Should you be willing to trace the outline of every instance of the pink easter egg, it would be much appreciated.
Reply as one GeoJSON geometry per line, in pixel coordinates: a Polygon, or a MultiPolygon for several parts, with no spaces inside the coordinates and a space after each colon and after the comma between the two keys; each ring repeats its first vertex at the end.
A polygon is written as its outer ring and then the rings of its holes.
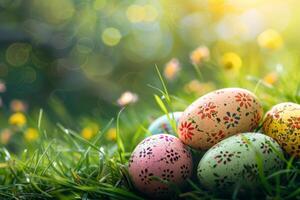
{"type": "Polygon", "coordinates": [[[169,184],[163,183],[163,180],[181,187],[187,178],[191,177],[193,164],[191,153],[183,143],[179,139],[174,136],[165,134],[156,134],[145,139],[139,144],[137,146],[133,152],[129,161],[129,173],[135,187],[141,192],[151,197],[162,197],[170,194],[169,184]]]}

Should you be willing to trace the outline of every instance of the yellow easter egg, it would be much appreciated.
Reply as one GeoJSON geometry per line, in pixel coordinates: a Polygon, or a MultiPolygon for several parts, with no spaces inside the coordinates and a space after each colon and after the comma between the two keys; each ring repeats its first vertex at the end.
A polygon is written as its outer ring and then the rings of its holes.
{"type": "Polygon", "coordinates": [[[300,105],[293,103],[288,102],[282,103],[274,106],[267,113],[264,120],[263,127],[263,131],[269,136],[275,139],[286,152],[291,156],[300,157],[300,105]]]}

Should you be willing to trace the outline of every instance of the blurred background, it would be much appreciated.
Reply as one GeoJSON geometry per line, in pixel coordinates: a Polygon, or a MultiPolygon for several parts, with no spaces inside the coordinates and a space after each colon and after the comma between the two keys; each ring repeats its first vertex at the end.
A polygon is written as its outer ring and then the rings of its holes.
{"type": "MultiPolygon", "coordinates": [[[[300,2],[295,0],[163,0],[84,0],[0,0],[0,70],[1,114],[2,138],[2,144],[9,136],[9,126],[17,126],[19,131],[25,124],[36,124],[41,107],[47,115],[47,119],[76,127],[84,135],[88,137],[101,126],[102,122],[116,116],[121,107],[130,104],[136,104],[137,113],[141,115],[148,110],[151,114],[143,117],[149,119],[160,114],[159,109],[153,110],[154,101],[153,94],[157,92],[153,87],[161,87],[155,64],[159,68],[168,86],[169,92],[184,100],[175,103],[174,108],[182,111],[187,104],[203,94],[216,88],[242,86],[254,90],[258,80],[269,87],[276,84],[280,76],[291,69],[299,69],[299,38],[300,15],[299,10],[300,2]]],[[[34,128],[30,129],[30,125],[22,129],[29,140],[37,138],[38,133],[34,128]]]]}

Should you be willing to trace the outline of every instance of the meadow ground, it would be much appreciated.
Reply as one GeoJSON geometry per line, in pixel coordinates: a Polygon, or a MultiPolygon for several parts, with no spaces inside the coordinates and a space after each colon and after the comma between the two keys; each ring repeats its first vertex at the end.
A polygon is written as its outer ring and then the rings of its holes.
{"type": "MultiPolygon", "coordinates": [[[[121,110],[116,118],[112,119],[91,138],[86,135],[88,131],[78,133],[70,127],[66,127],[59,122],[50,125],[46,120],[44,111],[40,110],[38,115],[34,118],[29,118],[30,122],[39,133],[39,138],[31,142],[17,154],[11,153],[10,146],[1,148],[0,176],[1,180],[0,193],[1,198],[10,199],[49,199],[53,198],[66,199],[141,199],[145,198],[134,189],[127,171],[127,162],[133,149],[140,140],[149,134],[145,127],[149,124],[133,104],[121,110]],[[48,135],[55,132],[55,137],[48,135]]],[[[285,168],[271,175],[260,177],[261,185],[255,190],[250,192],[237,189],[227,194],[207,191],[199,185],[195,173],[192,179],[188,181],[188,186],[184,189],[176,192],[178,198],[187,199],[231,199],[248,198],[255,199],[259,198],[266,199],[292,199],[299,198],[300,193],[299,184],[300,163],[297,159],[292,159],[287,156],[285,160],[285,168]]],[[[282,73],[275,87],[258,78],[250,77],[243,82],[261,99],[266,110],[276,102],[284,102],[289,101],[296,102],[300,101],[299,81],[297,81],[297,75],[293,72],[298,71],[296,67],[282,73]]],[[[164,84],[162,77],[159,72],[161,90],[158,86],[154,91],[157,106],[156,110],[161,110],[161,114],[173,110],[174,105],[193,101],[193,98],[182,98],[172,94],[167,89],[167,85],[164,84]]],[[[194,151],[196,166],[202,153],[194,151]]],[[[150,108],[145,108],[145,112],[152,112],[150,108]]],[[[149,90],[154,87],[144,86],[149,90]]],[[[246,87],[242,84],[234,86],[246,87]]],[[[152,75],[158,75],[155,70],[152,75]]],[[[27,140],[32,140],[28,136],[27,140]]]]}

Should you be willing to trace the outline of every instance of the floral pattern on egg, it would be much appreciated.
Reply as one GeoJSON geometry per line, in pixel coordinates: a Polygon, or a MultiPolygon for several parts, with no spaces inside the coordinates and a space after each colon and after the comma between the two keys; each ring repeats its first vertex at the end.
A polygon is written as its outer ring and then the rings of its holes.
{"type": "Polygon", "coordinates": [[[274,147],[278,153],[282,155],[282,151],[278,143],[270,137],[267,136],[260,133],[244,133],[242,134],[234,135],[213,146],[203,157],[199,163],[198,168],[198,177],[202,185],[209,189],[230,189],[234,188],[235,184],[239,183],[246,187],[253,185],[259,181],[257,158],[257,154],[262,158],[264,174],[268,175],[283,167],[284,163],[273,149],[274,147]]]}
{"type": "Polygon", "coordinates": [[[164,115],[154,120],[150,125],[148,129],[150,133],[154,135],[157,134],[165,133],[173,135],[177,135],[174,130],[171,124],[171,120],[174,120],[176,124],[176,128],[177,128],[179,120],[182,114],[182,112],[172,112],[174,113],[169,113],[170,120],[167,115],[164,115]]]}
{"type": "Polygon", "coordinates": [[[156,179],[153,177],[158,177],[163,180],[174,183],[179,186],[183,185],[186,179],[191,176],[193,167],[191,154],[189,150],[179,139],[174,136],[166,134],[157,134],[144,139],[134,150],[129,161],[129,173],[135,187],[141,192],[152,197],[162,197],[170,194],[170,189],[167,185],[156,179]]]}
{"type": "Polygon", "coordinates": [[[263,109],[257,98],[254,94],[247,90],[239,88],[227,88],[215,91],[201,97],[191,104],[183,113],[179,121],[178,134],[180,139],[186,144],[196,149],[205,150],[227,137],[242,132],[249,132],[255,130],[258,126],[263,114],[263,109]]]}
{"type": "Polygon", "coordinates": [[[265,117],[263,125],[263,129],[264,133],[275,139],[290,156],[300,157],[300,105],[293,103],[287,102],[285,103],[281,103],[272,107],[270,111],[268,111],[265,117]]]}

